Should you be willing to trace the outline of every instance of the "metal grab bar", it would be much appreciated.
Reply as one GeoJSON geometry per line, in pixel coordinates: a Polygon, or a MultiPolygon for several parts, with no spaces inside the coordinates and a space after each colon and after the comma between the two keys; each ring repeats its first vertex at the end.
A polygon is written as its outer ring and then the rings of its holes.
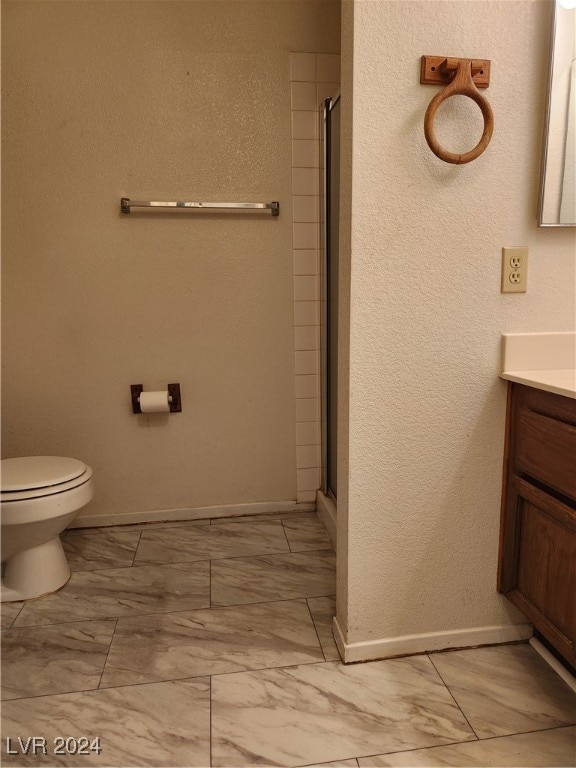
{"type": "Polygon", "coordinates": [[[278,201],[273,201],[269,203],[261,203],[241,202],[237,203],[225,202],[197,202],[175,201],[171,202],[151,201],[132,201],[128,198],[121,198],[121,212],[126,214],[130,213],[131,208],[168,208],[191,209],[270,209],[273,216],[278,216],[280,205],[278,201]]]}

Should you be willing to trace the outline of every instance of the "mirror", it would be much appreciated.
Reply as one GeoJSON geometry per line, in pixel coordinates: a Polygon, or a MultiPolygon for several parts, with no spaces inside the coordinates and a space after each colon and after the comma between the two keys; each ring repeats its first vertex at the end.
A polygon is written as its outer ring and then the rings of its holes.
{"type": "Polygon", "coordinates": [[[539,217],[539,226],[576,226],[576,0],[556,0],[554,13],[546,130],[542,174],[539,217]]]}

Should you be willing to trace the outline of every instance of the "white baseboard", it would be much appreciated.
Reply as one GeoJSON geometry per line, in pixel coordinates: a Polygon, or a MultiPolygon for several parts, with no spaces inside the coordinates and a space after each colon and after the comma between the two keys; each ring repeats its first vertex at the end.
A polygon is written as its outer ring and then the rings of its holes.
{"type": "Polygon", "coordinates": [[[576,679],[570,672],[539,640],[533,637],[529,640],[530,644],[534,649],[563,680],[576,694],[576,679]]]}
{"type": "Polygon", "coordinates": [[[205,507],[162,510],[154,510],[109,514],[90,514],[78,517],[71,523],[70,528],[96,527],[157,522],[186,521],[213,518],[264,514],[269,513],[283,513],[310,511],[315,511],[315,503],[301,503],[289,501],[259,502],[205,507]]]}
{"type": "Polygon", "coordinates": [[[318,515],[325,527],[332,541],[333,546],[336,550],[337,536],[337,526],[336,521],[337,507],[333,500],[325,495],[322,491],[318,491],[316,507],[318,515]]]}
{"type": "Polygon", "coordinates": [[[443,650],[505,643],[526,640],[532,637],[533,627],[529,624],[509,625],[482,627],[379,639],[378,640],[350,643],[345,642],[343,633],[335,616],[334,621],[334,633],[337,646],[344,663],[362,662],[443,650]]]}

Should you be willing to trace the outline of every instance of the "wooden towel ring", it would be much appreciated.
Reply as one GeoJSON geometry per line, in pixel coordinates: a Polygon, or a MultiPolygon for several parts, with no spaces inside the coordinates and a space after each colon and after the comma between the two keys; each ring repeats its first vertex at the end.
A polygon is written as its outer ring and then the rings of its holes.
{"type": "Polygon", "coordinates": [[[490,142],[494,126],[493,112],[489,103],[477,88],[472,78],[472,62],[468,60],[458,60],[456,72],[451,82],[431,100],[425,115],[424,128],[426,140],[433,153],[443,161],[453,164],[462,164],[470,162],[482,154],[490,142]],[[465,153],[461,154],[450,152],[442,147],[437,140],[434,128],[434,121],[436,113],[441,104],[449,98],[456,95],[464,95],[476,102],[480,108],[484,119],[484,128],[481,139],[473,149],[465,153]]]}

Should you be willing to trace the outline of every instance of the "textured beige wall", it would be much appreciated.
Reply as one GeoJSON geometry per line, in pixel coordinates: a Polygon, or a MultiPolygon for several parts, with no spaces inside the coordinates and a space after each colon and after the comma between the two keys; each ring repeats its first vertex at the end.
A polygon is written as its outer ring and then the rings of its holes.
{"type": "Polygon", "coordinates": [[[341,112],[340,135],[340,185],[338,307],[338,415],[337,454],[338,478],[337,523],[337,576],[337,614],[342,627],[347,627],[349,598],[348,585],[348,509],[349,487],[349,455],[350,435],[349,430],[350,380],[350,307],[351,272],[352,205],[353,99],[354,11],[353,2],[342,2],[341,40],[341,112]]]}
{"type": "Polygon", "coordinates": [[[289,50],[338,51],[339,3],[315,1],[65,2],[2,2],[3,158],[3,448],[5,456],[49,453],[75,456],[93,465],[98,493],[86,512],[94,514],[296,499],[289,58],[289,50]],[[281,200],[282,216],[164,214],[120,216],[120,196],[136,199],[281,200]],[[129,384],[143,383],[146,389],[164,388],[172,380],[182,383],[183,414],[135,417],[130,411],[129,384]]]}
{"type": "MultiPolygon", "coordinates": [[[[575,329],[575,230],[537,230],[536,213],[546,85],[550,5],[545,2],[395,2],[358,0],[354,4],[352,62],[348,45],[342,45],[343,89],[353,65],[353,105],[343,102],[343,109],[353,108],[351,284],[349,491],[346,501],[348,540],[339,542],[340,563],[347,553],[347,614],[339,598],[339,619],[349,643],[519,622],[523,620],[496,591],[496,577],[506,386],[498,377],[501,332],[566,331],[575,329]],[[422,53],[492,59],[492,81],[486,93],[495,113],[494,139],[483,156],[465,167],[448,166],[432,155],[423,138],[423,113],[437,89],[419,84],[419,66],[422,53]],[[500,294],[501,247],[505,245],[529,245],[528,294],[500,294]]],[[[442,137],[470,149],[473,139],[467,126],[480,123],[474,109],[446,106],[442,137]],[[462,126],[447,137],[450,121],[462,126]]]]}

